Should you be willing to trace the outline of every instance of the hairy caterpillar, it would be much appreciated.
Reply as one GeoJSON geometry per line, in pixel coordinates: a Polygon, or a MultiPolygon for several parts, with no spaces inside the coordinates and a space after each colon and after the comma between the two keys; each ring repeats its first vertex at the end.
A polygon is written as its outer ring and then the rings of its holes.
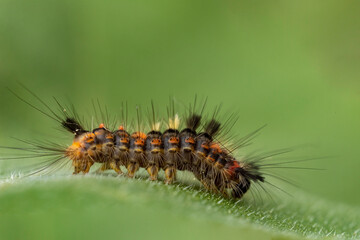
{"type": "MultiPolygon", "coordinates": [[[[159,172],[164,171],[166,184],[170,184],[176,181],[176,175],[178,171],[189,171],[199,180],[206,189],[214,193],[235,198],[241,198],[250,188],[251,184],[260,184],[265,182],[266,174],[262,169],[261,161],[267,158],[285,152],[281,151],[240,159],[236,159],[233,152],[237,148],[247,145],[261,128],[238,140],[233,146],[227,141],[220,141],[219,138],[228,139],[235,118],[232,114],[222,125],[217,119],[219,108],[215,109],[214,114],[208,118],[204,117],[205,100],[198,111],[196,101],[190,105],[186,114],[182,118],[175,112],[174,102],[170,101],[166,124],[162,124],[161,120],[156,115],[153,102],[151,106],[151,114],[149,114],[149,121],[150,130],[145,132],[140,123],[140,113],[137,107],[137,123],[135,128],[129,127],[127,116],[127,106],[123,104],[121,122],[120,126],[114,130],[106,124],[100,123],[97,129],[89,129],[85,127],[73,107],[67,108],[54,98],[57,109],[52,108],[29,89],[23,86],[26,91],[41,104],[41,107],[35,105],[13,92],[16,97],[41,113],[54,120],[67,131],[73,134],[74,138],[71,144],[65,147],[54,144],[42,144],[35,142],[27,142],[32,148],[21,149],[34,153],[33,157],[47,155],[53,157],[47,165],[30,173],[33,174],[45,171],[56,165],[60,165],[70,160],[74,169],[73,174],[88,173],[95,163],[100,163],[101,167],[96,172],[100,172],[111,169],[118,174],[125,174],[120,167],[126,168],[126,176],[132,178],[141,167],[147,170],[150,180],[154,181],[158,179],[159,172]],[[184,127],[180,127],[183,119],[184,127]]],[[[99,104],[93,108],[104,114],[99,104]]]]}

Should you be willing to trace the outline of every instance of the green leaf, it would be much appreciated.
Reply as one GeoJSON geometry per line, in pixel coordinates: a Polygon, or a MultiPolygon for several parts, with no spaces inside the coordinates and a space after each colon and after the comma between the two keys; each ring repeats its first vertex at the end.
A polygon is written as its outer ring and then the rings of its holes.
{"type": "Polygon", "coordinates": [[[0,186],[0,227],[1,237],[5,239],[66,239],[70,238],[91,239],[111,238],[122,239],[232,239],[300,239],[304,238],[313,239],[321,238],[330,239],[338,238],[343,239],[360,238],[360,210],[346,206],[342,206],[309,196],[302,192],[298,192],[292,197],[269,199],[264,198],[263,201],[252,201],[252,194],[247,194],[245,200],[237,201],[210,194],[197,186],[185,184],[165,185],[162,181],[150,182],[141,178],[136,179],[91,174],[87,176],[69,176],[37,177],[13,180],[4,180],[0,186]]]}

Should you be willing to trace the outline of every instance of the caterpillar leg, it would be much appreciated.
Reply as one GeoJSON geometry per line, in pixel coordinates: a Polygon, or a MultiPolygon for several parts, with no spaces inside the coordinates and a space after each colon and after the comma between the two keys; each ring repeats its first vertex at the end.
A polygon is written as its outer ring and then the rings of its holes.
{"type": "Polygon", "coordinates": [[[204,179],[200,180],[200,181],[207,190],[211,190],[211,187],[209,181],[207,179],[204,179]]]}
{"type": "Polygon", "coordinates": [[[91,167],[94,163],[93,161],[87,161],[86,164],[85,170],[84,168],[82,172],[85,174],[88,173],[91,167]]]}
{"type": "Polygon", "coordinates": [[[152,164],[154,165],[150,165],[147,167],[147,171],[149,174],[149,178],[152,182],[153,181],[157,180],[159,168],[156,164],[152,164]]]}
{"type": "Polygon", "coordinates": [[[123,158],[115,159],[117,167],[123,166],[126,167],[128,165],[129,161],[128,157],[121,157],[123,158]]]}
{"type": "Polygon", "coordinates": [[[222,184],[224,185],[217,186],[215,191],[217,191],[215,192],[221,194],[224,198],[228,198],[229,196],[228,192],[227,191],[226,184],[222,184]]]}
{"type": "Polygon", "coordinates": [[[94,172],[99,173],[100,173],[105,171],[109,169],[110,169],[110,167],[108,163],[106,162],[104,162],[101,166],[101,167],[94,172]]]}
{"type": "Polygon", "coordinates": [[[139,167],[140,167],[138,162],[136,162],[130,161],[127,167],[128,172],[127,176],[128,174],[128,177],[132,178],[134,177],[136,172],[138,171],[139,167]]]}
{"type": "Polygon", "coordinates": [[[244,180],[240,182],[232,187],[232,197],[240,199],[249,189],[250,187],[250,181],[248,180],[244,180]]]}
{"type": "Polygon", "coordinates": [[[74,175],[78,174],[82,172],[85,173],[89,172],[90,168],[93,164],[93,161],[79,160],[73,160],[74,171],[73,173],[74,175]]]}
{"type": "Polygon", "coordinates": [[[175,166],[168,166],[165,170],[165,179],[166,177],[165,182],[166,184],[170,184],[173,183],[176,179],[176,170],[175,166]]]}
{"type": "Polygon", "coordinates": [[[81,172],[81,168],[78,166],[74,166],[74,170],[73,175],[79,174],[81,172]]]}
{"type": "Polygon", "coordinates": [[[119,166],[115,161],[111,161],[109,164],[109,167],[114,170],[117,174],[123,174],[123,173],[119,166]]]}
{"type": "Polygon", "coordinates": [[[96,170],[96,173],[100,173],[110,169],[114,170],[115,172],[119,174],[123,174],[122,170],[120,168],[120,164],[118,164],[114,161],[109,161],[111,162],[104,162],[98,170],[96,170]]]}

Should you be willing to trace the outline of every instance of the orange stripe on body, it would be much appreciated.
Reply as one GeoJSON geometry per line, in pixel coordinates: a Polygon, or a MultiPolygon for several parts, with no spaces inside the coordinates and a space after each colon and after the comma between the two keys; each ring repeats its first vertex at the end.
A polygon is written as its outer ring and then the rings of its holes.
{"type": "Polygon", "coordinates": [[[175,137],[171,137],[168,142],[172,144],[178,144],[179,142],[179,138],[175,137]]]}
{"type": "Polygon", "coordinates": [[[186,141],[184,142],[188,143],[195,144],[195,140],[191,137],[188,138],[184,140],[186,141]]]}

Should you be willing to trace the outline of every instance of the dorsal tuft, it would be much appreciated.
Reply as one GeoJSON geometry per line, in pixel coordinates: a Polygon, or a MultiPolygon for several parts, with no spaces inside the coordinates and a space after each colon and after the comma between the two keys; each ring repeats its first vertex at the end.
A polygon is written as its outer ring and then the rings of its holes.
{"type": "Polygon", "coordinates": [[[186,121],[186,127],[194,131],[199,127],[201,120],[201,116],[196,114],[193,114],[187,118],[186,121]]]}
{"type": "Polygon", "coordinates": [[[213,119],[209,121],[205,127],[205,132],[209,134],[210,136],[214,136],[219,132],[221,124],[217,121],[214,119],[213,119]]]}
{"type": "Polygon", "coordinates": [[[174,118],[169,118],[169,124],[168,124],[170,129],[178,129],[178,128],[180,124],[180,119],[178,115],[179,114],[175,114],[174,118]]]}

